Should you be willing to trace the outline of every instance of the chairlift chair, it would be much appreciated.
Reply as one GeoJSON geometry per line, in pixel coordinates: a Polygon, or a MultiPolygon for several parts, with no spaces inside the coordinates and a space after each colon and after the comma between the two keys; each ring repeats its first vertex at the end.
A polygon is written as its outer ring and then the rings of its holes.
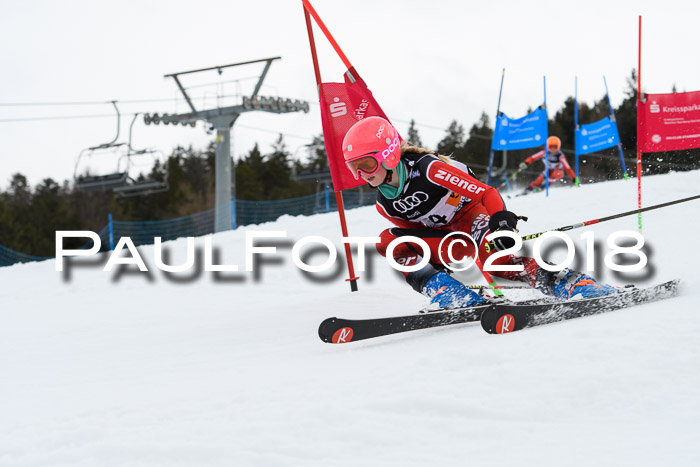
{"type": "Polygon", "coordinates": [[[166,170],[165,180],[148,179],[144,180],[136,180],[130,173],[134,164],[134,160],[142,156],[150,156],[151,160],[165,162],[165,158],[162,152],[154,149],[146,149],[136,150],[131,146],[133,125],[139,114],[135,114],[130,126],[128,143],[117,143],[120,131],[120,114],[115,101],[111,101],[117,113],[117,133],[114,139],[107,143],[85,149],[79,154],[74,171],[74,182],[76,188],[85,191],[105,191],[110,190],[122,197],[145,195],[166,191],[169,189],[166,170]],[[102,156],[109,155],[117,160],[117,168],[115,172],[106,174],[94,175],[89,173],[78,175],[80,170],[85,170],[83,160],[98,155],[102,156]]]}
{"type": "Polygon", "coordinates": [[[80,190],[85,191],[104,191],[112,189],[113,190],[119,187],[125,186],[127,182],[128,173],[124,172],[111,174],[91,176],[92,175],[86,175],[75,178],[75,187],[80,190]]]}
{"type": "MultiPolygon", "coordinates": [[[[167,169],[164,180],[150,179],[138,180],[128,176],[125,184],[113,188],[113,191],[121,197],[143,196],[168,191],[169,187],[167,169]]],[[[123,156],[122,160],[126,160],[126,173],[128,174],[134,163],[134,160],[146,156],[150,156],[150,160],[165,163],[165,157],[162,151],[150,148],[137,150],[132,147],[132,140],[133,126],[139,115],[137,112],[133,118],[129,130],[128,152],[123,156]]]]}
{"type": "Polygon", "coordinates": [[[115,138],[112,141],[88,148],[80,152],[75,164],[74,173],[74,184],[77,189],[85,191],[101,191],[113,189],[127,184],[128,172],[119,170],[119,160],[123,151],[124,143],[117,143],[120,131],[120,114],[115,101],[111,101],[117,114],[117,130],[115,138]],[[79,170],[84,170],[80,163],[86,158],[91,158],[99,154],[102,156],[109,155],[113,157],[117,156],[117,171],[112,173],[97,175],[92,175],[88,172],[79,176],[79,170]]]}

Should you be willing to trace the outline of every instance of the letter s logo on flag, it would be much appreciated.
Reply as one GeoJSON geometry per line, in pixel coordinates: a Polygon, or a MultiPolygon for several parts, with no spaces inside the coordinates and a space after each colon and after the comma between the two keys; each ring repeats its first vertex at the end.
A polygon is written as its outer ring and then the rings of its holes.
{"type": "Polygon", "coordinates": [[[332,117],[339,117],[347,114],[347,107],[345,102],[338,102],[341,100],[337,97],[333,99],[335,103],[330,105],[330,111],[332,117]]]}

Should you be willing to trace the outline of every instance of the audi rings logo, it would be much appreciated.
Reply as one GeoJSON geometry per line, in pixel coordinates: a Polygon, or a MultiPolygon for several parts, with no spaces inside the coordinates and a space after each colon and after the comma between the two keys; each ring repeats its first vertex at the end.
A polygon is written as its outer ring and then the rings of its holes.
{"type": "Polygon", "coordinates": [[[401,199],[393,202],[393,206],[398,212],[402,213],[406,213],[411,210],[418,206],[423,202],[428,200],[428,195],[421,191],[419,191],[411,195],[401,199]]]}

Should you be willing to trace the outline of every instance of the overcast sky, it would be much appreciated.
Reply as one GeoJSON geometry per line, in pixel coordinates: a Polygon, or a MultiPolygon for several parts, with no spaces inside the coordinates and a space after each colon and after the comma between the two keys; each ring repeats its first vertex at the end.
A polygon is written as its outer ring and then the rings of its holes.
{"type": "MultiPolygon", "coordinates": [[[[116,100],[123,115],[119,142],[126,142],[132,117],[137,112],[175,113],[188,111],[174,82],[166,74],[277,56],[283,57],[272,65],[260,94],[311,101],[311,112],[280,115],[262,112],[244,113],[233,127],[233,151],[237,159],[258,142],[265,153],[281,131],[290,151],[300,157],[312,136],[321,132],[320,116],[301,0],[217,1],[16,1],[0,0],[0,64],[0,188],[6,189],[13,173],[24,173],[33,185],[50,176],[59,181],[72,178],[80,150],[111,141],[116,135],[116,115],[108,101],[116,100]]],[[[390,118],[404,134],[413,118],[425,145],[434,148],[452,119],[469,128],[485,110],[494,122],[502,68],[506,69],[501,110],[515,118],[543,102],[543,75],[547,81],[547,101],[551,116],[574,91],[574,80],[577,76],[579,101],[591,103],[605,94],[602,76],[606,76],[613,106],[623,100],[627,77],[637,65],[638,15],[643,15],[642,84],[646,92],[670,92],[674,83],[680,91],[700,90],[700,33],[696,27],[700,8],[693,2],[670,0],[608,1],[448,1],[312,0],[314,6],[390,118]]],[[[250,92],[262,65],[184,76],[183,84],[190,87],[198,110],[229,102],[216,96],[250,92]]],[[[132,145],[135,149],[156,148],[169,155],[175,144],[203,148],[213,139],[202,122],[195,127],[145,126],[140,118],[134,124],[132,145]]],[[[342,81],[343,66],[316,29],[324,81],[342,81]]],[[[117,168],[117,154],[102,154],[100,168],[106,172],[117,168]]],[[[151,159],[133,162],[150,167],[151,159]]]]}

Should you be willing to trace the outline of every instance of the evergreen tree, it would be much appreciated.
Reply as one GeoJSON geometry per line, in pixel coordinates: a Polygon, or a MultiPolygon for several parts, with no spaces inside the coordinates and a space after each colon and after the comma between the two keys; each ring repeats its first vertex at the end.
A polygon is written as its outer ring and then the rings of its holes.
{"type": "Polygon", "coordinates": [[[262,183],[259,177],[262,172],[262,168],[264,164],[262,155],[256,143],[247,156],[238,163],[236,169],[236,195],[237,199],[252,200],[260,200],[264,199],[264,191],[262,183]]]}
{"type": "MultiPolygon", "coordinates": [[[[31,209],[32,213],[34,233],[29,250],[40,256],[53,256],[55,252],[55,231],[60,230],[71,230],[73,226],[80,222],[80,218],[73,213],[69,215],[64,195],[59,185],[51,177],[43,180],[41,184],[36,187],[33,197],[31,209]]],[[[64,243],[66,247],[77,247],[84,243],[84,239],[73,239],[73,246],[68,242],[64,243]]]]}
{"type": "Polygon", "coordinates": [[[301,165],[305,169],[320,169],[328,167],[328,160],[323,134],[313,136],[312,142],[306,146],[307,150],[308,162],[301,165]]]}
{"type": "Polygon", "coordinates": [[[637,129],[636,131],[637,119],[636,101],[637,99],[637,77],[636,70],[633,69],[627,79],[627,88],[625,91],[625,97],[621,104],[615,111],[616,120],[624,154],[636,154],[637,129]]]}
{"type": "Polygon", "coordinates": [[[31,244],[31,238],[35,235],[31,221],[31,215],[30,211],[31,203],[31,190],[25,176],[18,173],[12,176],[7,193],[3,193],[0,199],[2,206],[0,210],[0,244],[15,250],[25,252],[32,251],[27,249],[31,244]]]}
{"type": "Polygon", "coordinates": [[[453,120],[446,131],[446,136],[437,144],[437,152],[442,155],[451,156],[458,158],[461,154],[465,144],[465,132],[463,126],[455,120],[453,120]]]}
{"type": "Polygon", "coordinates": [[[408,143],[414,146],[419,147],[423,147],[423,144],[417,129],[415,125],[415,120],[411,118],[410,124],[407,135],[407,139],[408,143]]]}
{"type": "Polygon", "coordinates": [[[11,179],[9,189],[9,202],[18,207],[28,207],[31,202],[31,189],[25,176],[16,172],[11,179]]]}
{"type": "Polygon", "coordinates": [[[280,134],[278,138],[272,146],[273,151],[266,156],[264,168],[264,178],[262,179],[266,198],[272,200],[285,198],[291,184],[291,174],[290,155],[287,149],[282,135],[280,134]]]}
{"type": "MultiPolygon", "coordinates": [[[[575,99],[569,96],[564,103],[564,107],[558,111],[550,122],[549,131],[550,136],[557,136],[562,140],[562,149],[569,150],[575,147],[574,139],[575,121],[575,99]]],[[[584,103],[579,105],[579,121],[587,121],[589,112],[588,106],[584,103]]]]}
{"type": "Polygon", "coordinates": [[[491,143],[493,136],[493,130],[490,126],[489,118],[487,112],[482,112],[478,123],[473,125],[470,130],[469,137],[465,143],[464,152],[466,155],[465,162],[477,172],[488,166],[491,148],[491,143]]]}

